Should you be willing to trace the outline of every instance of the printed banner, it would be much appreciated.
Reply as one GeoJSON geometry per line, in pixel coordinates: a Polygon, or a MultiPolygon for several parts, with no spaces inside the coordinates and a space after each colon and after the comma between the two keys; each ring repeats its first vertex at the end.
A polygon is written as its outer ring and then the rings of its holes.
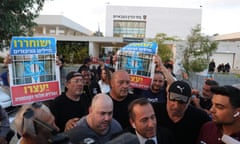
{"type": "Polygon", "coordinates": [[[157,53],[158,47],[157,43],[153,42],[144,42],[140,43],[131,43],[117,51],[117,57],[116,70],[125,70],[129,73],[130,77],[130,83],[131,87],[136,88],[144,89],[148,89],[151,84],[152,79],[154,72],[154,63],[153,58],[157,53]]]}
{"type": "Polygon", "coordinates": [[[12,106],[19,105],[52,99],[60,94],[60,81],[59,68],[56,64],[56,39],[49,37],[13,37],[11,42],[10,51],[11,58],[12,62],[9,66],[10,86],[11,88],[12,106]]]}
{"type": "Polygon", "coordinates": [[[12,86],[11,91],[12,89],[12,94],[14,97],[13,96],[14,105],[19,105],[25,103],[30,103],[34,101],[42,101],[55,98],[55,97],[59,95],[59,86],[58,82],[51,82],[47,83],[42,83],[30,85],[24,85],[16,86],[12,86]]]}

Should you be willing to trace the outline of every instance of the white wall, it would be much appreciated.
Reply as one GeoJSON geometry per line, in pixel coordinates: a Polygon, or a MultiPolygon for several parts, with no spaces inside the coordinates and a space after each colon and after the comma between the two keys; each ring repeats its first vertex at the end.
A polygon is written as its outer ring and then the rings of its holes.
{"type": "Polygon", "coordinates": [[[225,63],[229,62],[234,69],[240,69],[240,41],[235,41],[237,42],[219,42],[218,47],[218,48],[215,53],[214,52],[212,57],[215,61],[216,58],[216,65],[218,65],[221,61],[221,63],[225,63]]]}
{"type": "Polygon", "coordinates": [[[216,67],[217,68],[219,64],[223,64],[222,63],[224,64],[229,63],[232,69],[232,67],[237,67],[235,66],[234,65],[234,61],[235,53],[214,53],[211,58],[212,59],[214,59],[216,67]]]}

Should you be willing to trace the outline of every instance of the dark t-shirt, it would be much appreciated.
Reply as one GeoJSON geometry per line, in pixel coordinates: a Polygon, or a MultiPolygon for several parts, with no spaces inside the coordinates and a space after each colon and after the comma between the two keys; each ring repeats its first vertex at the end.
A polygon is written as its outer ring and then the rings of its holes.
{"type": "Polygon", "coordinates": [[[70,99],[63,93],[63,94],[59,96],[51,102],[49,107],[51,111],[55,117],[55,121],[56,125],[60,128],[60,132],[64,131],[65,125],[66,123],[69,119],[77,117],[80,118],[88,113],[88,108],[90,105],[90,104],[87,100],[86,102],[86,97],[85,95],[81,95],[79,101],[74,101],[70,99]]]}
{"type": "Polygon", "coordinates": [[[200,106],[204,109],[210,110],[211,106],[212,106],[212,102],[211,99],[204,99],[203,97],[199,97],[200,101],[200,106]]]}
{"type": "Polygon", "coordinates": [[[88,101],[91,103],[92,99],[96,94],[101,93],[101,90],[99,84],[95,81],[93,79],[89,85],[84,85],[83,89],[83,93],[87,96],[88,101]]]}
{"type": "Polygon", "coordinates": [[[149,102],[153,103],[158,102],[162,103],[166,102],[167,98],[167,97],[166,89],[165,88],[161,88],[159,92],[155,93],[153,93],[151,89],[146,90],[142,90],[141,94],[140,95],[147,98],[149,102]]]}
{"type": "MultiPolygon", "coordinates": [[[[141,97],[133,95],[132,94],[128,94],[128,96],[122,101],[117,101],[112,98],[113,102],[114,109],[113,110],[113,118],[115,118],[121,125],[123,129],[128,128],[126,127],[131,127],[129,120],[128,107],[129,104],[134,100],[141,97]]],[[[108,95],[110,96],[109,92],[108,95]]]]}
{"type": "Polygon", "coordinates": [[[189,105],[189,106],[186,111],[184,116],[179,122],[175,123],[170,119],[167,113],[166,107],[166,103],[154,103],[153,106],[156,114],[157,122],[158,125],[161,126],[165,127],[172,131],[173,134],[175,138],[176,143],[179,144],[192,144],[196,143],[199,132],[201,127],[205,122],[210,121],[210,119],[208,115],[203,111],[189,105]]]}

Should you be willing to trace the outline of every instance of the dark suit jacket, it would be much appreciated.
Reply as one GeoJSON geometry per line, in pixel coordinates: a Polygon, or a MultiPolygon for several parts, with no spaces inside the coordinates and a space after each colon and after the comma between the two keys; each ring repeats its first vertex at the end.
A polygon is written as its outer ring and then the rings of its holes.
{"type": "MultiPolygon", "coordinates": [[[[174,137],[170,130],[166,129],[168,128],[158,126],[157,133],[157,138],[158,144],[176,144],[174,137]]],[[[122,133],[129,132],[135,134],[136,134],[135,131],[136,130],[131,127],[129,127],[125,129],[120,133],[119,132],[116,136],[115,134],[114,137],[121,135],[122,133]]]]}

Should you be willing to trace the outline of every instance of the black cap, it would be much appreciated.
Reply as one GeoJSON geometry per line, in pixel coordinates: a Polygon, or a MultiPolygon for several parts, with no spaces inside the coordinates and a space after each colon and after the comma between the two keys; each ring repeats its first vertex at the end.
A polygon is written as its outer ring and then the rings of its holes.
{"type": "Polygon", "coordinates": [[[183,81],[177,81],[173,82],[170,86],[168,92],[169,90],[170,95],[169,95],[171,100],[172,99],[179,101],[184,101],[182,102],[187,103],[192,94],[192,90],[190,86],[187,82],[183,81]]]}
{"type": "Polygon", "coordinates": [[[78,76],[82,76],[79,72],[73,71],[72,71],[68,73],[66,77],[66,81],[68,81],[72,79],[74,77],[78,76]]]}

